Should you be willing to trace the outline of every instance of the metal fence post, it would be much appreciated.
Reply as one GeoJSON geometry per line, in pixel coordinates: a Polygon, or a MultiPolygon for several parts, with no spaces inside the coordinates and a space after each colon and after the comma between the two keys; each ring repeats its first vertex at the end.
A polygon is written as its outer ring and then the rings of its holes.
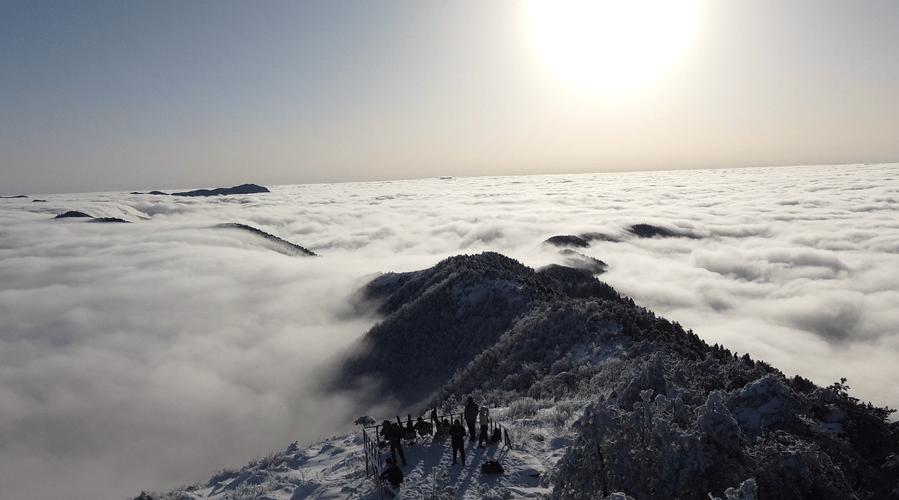
{"type": "Polygon", "coordinates": [[[366,471],[366,477],[370,476],[369,461],[369,452],[367,442],[367,433],[363,427],[361,430],[363,439],[363,443],[364,455],[366,471]]]}

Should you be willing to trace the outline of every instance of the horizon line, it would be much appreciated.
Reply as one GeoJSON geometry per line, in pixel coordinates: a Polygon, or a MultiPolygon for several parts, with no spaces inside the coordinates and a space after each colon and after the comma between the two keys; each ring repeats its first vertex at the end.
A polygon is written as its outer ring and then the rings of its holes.
{"type": "MultiPolygon", "coordinates": [[[[444,177],[463,179],[487,177],[518,177],[543,176],[588,175],[657,172],[747,169],[778,168],[796,168],[859,165],[865,166],[899,164],[899,158],[887,161],[874,161],[792,164],[768,165],[751,165],[704,167],[658,168],[654,167],[597,171],[569,171],[548,173],[544,172],[493,174],[459,175],[433,175],[417,177],[401,177],[395,178],[319,181],[294,182],[286,183],[270,183],[260,184],[256,181],[247,181],[234,184],[234,186],[245,184],[255,184],[267,187],[282,186],[308,185],[394,182],[431,179],[437,179],[444,177]]],[[[111,190],[95,191],[38,192],[30,194],[21,192],[12,192],[8,194],[0,194],[0,198],[8,199],[17,196],[25,196],[29,197],[49,195],[122,193],[141,189],[167,191],[201,189],[232,186],[207,186],[200,186],[124,188],[111,190]]]]}

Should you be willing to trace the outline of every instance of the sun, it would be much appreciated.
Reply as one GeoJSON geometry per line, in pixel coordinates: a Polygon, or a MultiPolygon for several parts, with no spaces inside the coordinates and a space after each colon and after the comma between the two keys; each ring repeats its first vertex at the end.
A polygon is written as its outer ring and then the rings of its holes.
{"type": "Polygon", "coordinates": [[[676,61],[690,43],[699,24],[700,10],[699,0],[528,0],[526,14],[529,35],[536,54],[554,76],[574,86],[596,92],[623,91],[640,88],[652,82],[676,61]]]}

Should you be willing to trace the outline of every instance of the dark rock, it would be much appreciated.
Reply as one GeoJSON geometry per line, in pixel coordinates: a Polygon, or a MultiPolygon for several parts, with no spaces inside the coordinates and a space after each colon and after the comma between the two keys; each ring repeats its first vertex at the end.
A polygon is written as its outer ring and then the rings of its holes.
{"type": "Polygon", "coordinates": [[[55,219],[70,218],[93,218],[92,216],[80,211],[67,211],[56,216],[55,219]]]}
{"type": "Polygon", "coordinates": [[[202,189],[188,191],[171,193],[175,196],[200,197],[228,195],[236,195],[262,193],[266,193],[271,192],[266,187],[254,184],[244,184],[228,188],[202,189]]]}
{"type": "Polygon", "coordinates": [[[35,199],[31,201],[34,202],[44,202],[44,203],[48,201],[44,199],[35,199]]]}
{"type": "Polygon", "coordinates": [[[544,241],[544,243],[559,247],[579,247],[581,248],[589,246],[589,242],[580,236],[572,235],[557,235],[551,237],[544,241]]]}
{"type": "Polygon", "coordinates": [[[26,198],[29,196],[25,195],[23,195],[19,194],[21,195],[4,196],[0,196],[0,199],[15,199],[26,198]]]}

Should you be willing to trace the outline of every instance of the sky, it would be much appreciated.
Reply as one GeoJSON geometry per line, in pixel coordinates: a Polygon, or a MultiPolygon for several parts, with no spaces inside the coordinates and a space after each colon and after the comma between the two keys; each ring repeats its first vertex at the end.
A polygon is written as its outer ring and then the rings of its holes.
{"type": "Polygon", "coordinates": [[[899,4],[893,0],[684,1],[670,13],[648,0],[596,10],[583,2],[493,2],[455,1],[212,2],[0,1],[0,11],[0,194],[74,192],[230,185],[245,182],[272,184],[458,176],[895,161],[899,156],[899,4]]]}

